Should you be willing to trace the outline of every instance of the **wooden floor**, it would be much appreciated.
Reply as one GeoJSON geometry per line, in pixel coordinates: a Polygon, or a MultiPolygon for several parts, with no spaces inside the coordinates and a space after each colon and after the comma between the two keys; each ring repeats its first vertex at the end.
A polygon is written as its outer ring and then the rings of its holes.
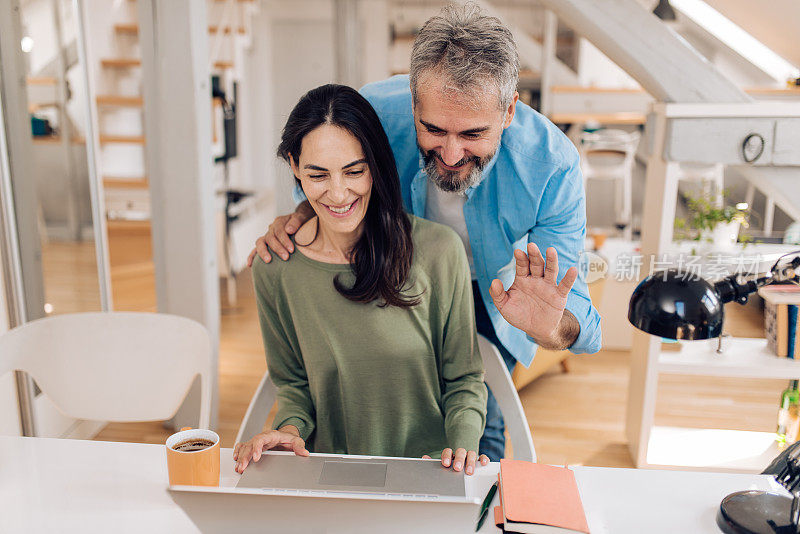
{"type": "Polygon", "coordinates": [[[95,255],[94,242],[86,241],[78,243],[52,241],[42,245],[42,260],[45,295],[45,302],[52,307],[52,313],[58,314],[91,311],[99,311],[101,307],[95,255]]]}
{"type": "MultiPolygon", "coordinates": [[[[42,259],[45,294],[45,302],[52,306],[52,313],[69,313],[101,310],[100,293],[97,272],[94,241],[78,242],[51,241],[42,244],[42,259]]],[[[118,311],[156,311],[156,301],[153,263],[151,257],[131,257],[117,259],[112,256],[110,271],[114,309],[118,311]]]]}
{"type": "MultiPolygon", "coordinates": [[[[553,464],[580,464],[594,466],[633,467],[624,433],[629,364],[628,351],[604,351],[594,355],[569,357],[570,373],[564,374],[557,366],[521,391],[520,397],[531,427],[534,441],[540,461],[553,464]]],[[[782,380],[728,379],[666,375],[660,378],[656,424],[769,431],[774,431],[779,394],[786,385],[782,380]]],[[[236,308],[222,307],[219,377],[220,398],[218,430],[224,447],[232,447],[238,426],[265,367],[249,271],[239,277],[239,302],[236,308]]],[[[70,304],[70,299],[79,300],[89,292],[88,284],[79,286],[52,263],[54,249],[49,245],[44,256],[48,295],[61,295],[54,304],[56,312],[73,311],[79,304],[70,304]],[[56,289],[63,282],[65,287],[56,289]]],[[[162,443],[171,432],[159,423],[109,424],[96,438],[100,440],[162,443]]],[[[758,306],[729,305],[726,318],[728,330],[739,336],[763,336],[763,323],[758,306]]],[[[115,300],[121,308],[130,309],[142,300],[137,284],[131,283],[129,292],[115,289],[115,300]]],[[[92,260],[74,260],[79,268],[92,267],[92,260]]],[[[76,257],[87,254],[85,250],[74,253],[76,257]]]]}

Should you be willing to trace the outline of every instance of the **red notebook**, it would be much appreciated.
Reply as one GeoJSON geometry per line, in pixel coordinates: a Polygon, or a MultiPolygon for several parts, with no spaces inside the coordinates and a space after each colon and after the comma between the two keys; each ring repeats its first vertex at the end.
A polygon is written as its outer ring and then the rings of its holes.
{"type": "Polygon", "coordinates": [[[505,520],[504,527],[506,531],[532,534],[547,533],[567,533],[590,534],[577,485],[573,472],[566,468],[515,460],[506,460],[501,460],[500,475],[501,502],[505,520]]]}

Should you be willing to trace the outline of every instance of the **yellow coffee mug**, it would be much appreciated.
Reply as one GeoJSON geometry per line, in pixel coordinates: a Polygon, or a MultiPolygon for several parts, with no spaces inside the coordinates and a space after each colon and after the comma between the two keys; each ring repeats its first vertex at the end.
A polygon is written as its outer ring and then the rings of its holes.
{"type": "Polygon", "coordinates": [[[170,485],[218,486],[220,470],[220,442],[218,434],[210,430],[185,427],[178,432],[170,436],[166,442],[167,465],[170,485]],[[213,444],[200,450],[180,451],[174,447],[190,442],[204,440],[213,444]]]}

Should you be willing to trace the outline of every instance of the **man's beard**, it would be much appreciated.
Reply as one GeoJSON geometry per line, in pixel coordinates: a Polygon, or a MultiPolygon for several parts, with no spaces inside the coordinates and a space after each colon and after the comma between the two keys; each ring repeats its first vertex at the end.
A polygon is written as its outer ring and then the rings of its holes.
{"type": "Polygon", "coordinates": [[[470,187],[480,182],[482,175],[482,171],[494,155],[494,151],[489,155],[483,158],[475,156],[462,158],[454,167],[460,167],[467,164],[473,163],[472,167],[466,177],[460,178],[460,171],[456,171],[442,170],[437,167],[436,158],[443,164],[444,164],[439,155],[433,150],[426,152],[420,147],[419,148],[425,165],[423,170],[432,182],[440,189],[446,192],[461,193],[470,187]]]}

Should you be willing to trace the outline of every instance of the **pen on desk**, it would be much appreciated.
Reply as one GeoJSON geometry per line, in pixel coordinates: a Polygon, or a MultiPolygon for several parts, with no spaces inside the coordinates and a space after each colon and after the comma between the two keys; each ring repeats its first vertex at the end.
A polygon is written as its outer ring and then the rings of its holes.
{"type": "Polygon", "coordinates": [[[486,497],[485,497],[481,506],[479,517],[476,529],[476,532],[480,530],[488,514],[489,506],[493,500],[493,499],[498,488],[498,483],[496,480],[487,493],[486,497]]]}

